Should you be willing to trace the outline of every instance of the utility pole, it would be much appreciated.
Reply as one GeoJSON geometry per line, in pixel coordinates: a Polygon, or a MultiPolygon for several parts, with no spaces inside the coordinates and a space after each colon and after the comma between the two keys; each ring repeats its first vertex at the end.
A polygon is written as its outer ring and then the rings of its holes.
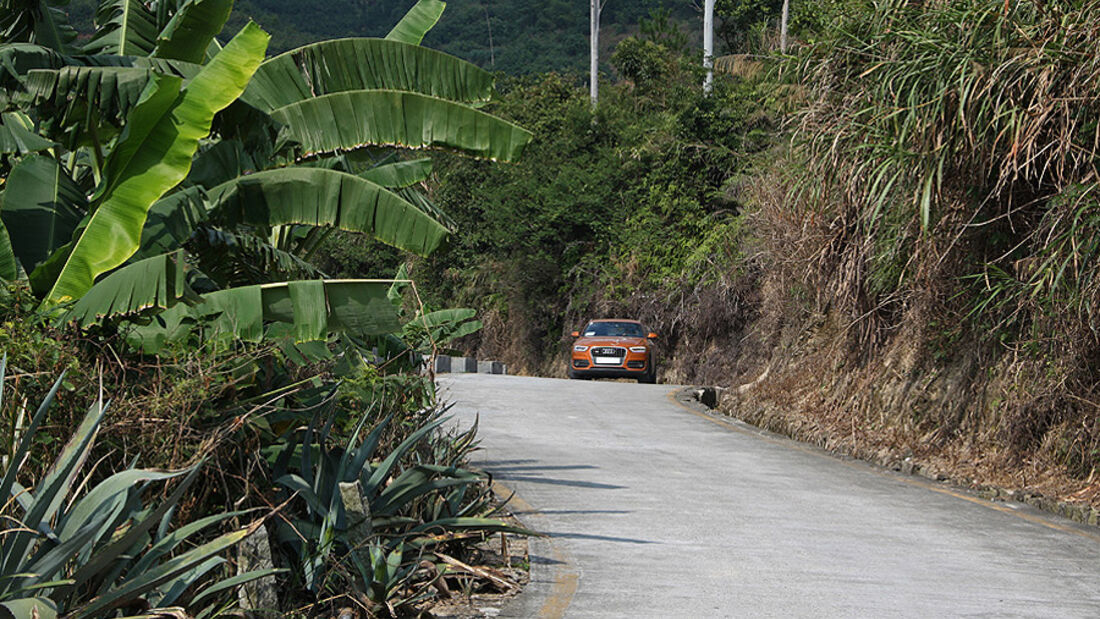
{"type": "Polygon", "coordinates": [[[704,29],[703,38],[704,54],[703,63],[706,70],[703,87],[704,95],[709,95],[713,88],[713,64],[714,60],[713,53],[714,17],[715,0],[705,0],[704,7],[704,29]]]}
{"type": "Polygon", "coordinates": [[[597,107],[598,99],[598,52],[599,24],[601,9],[600,0],[590,0],[590,98],[592,110],[597,107]]]}
{"type": "Polygon", "coordinates": [[[785,53],[787,48],[788,21],[789,7],[789,0],[784,0],[782,8],[781,21],[781,29],[780,48],[782,53],[785,53]]]}

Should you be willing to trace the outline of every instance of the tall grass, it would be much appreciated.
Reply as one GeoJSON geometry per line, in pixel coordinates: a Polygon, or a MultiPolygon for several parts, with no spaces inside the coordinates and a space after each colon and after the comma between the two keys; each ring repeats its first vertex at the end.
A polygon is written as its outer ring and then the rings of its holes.
{"type": "Polygon", "coordinates": [[[898,0],[843,3],[826,21],[830,27],[788,59],[782,69],[807,97],[792,121],[793,146],[779,169],[757,185],[757,222],[771,262],[787,287],[809,297],[813,312],[838,314],[848,324],[850,350],[866,364],[904,332],[928,349],[938,340],[954,342],[949,348],[925,356],[935,364],[966,355],[980,364],[994,391],[969,406],[983,431],[1022,454],[1045,450],[1084,476],[1100,463],[1100,428],[1095,422],[1100,404],[1100,278],[1097,265],[1100,237],[1100,2],[1095,0],[1042,2],[939,0],[917,3],[898,0]]]}

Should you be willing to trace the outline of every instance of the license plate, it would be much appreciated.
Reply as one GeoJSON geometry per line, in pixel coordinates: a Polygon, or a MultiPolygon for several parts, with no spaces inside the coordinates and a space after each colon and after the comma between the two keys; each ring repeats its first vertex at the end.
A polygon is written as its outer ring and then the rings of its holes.
{"type": "Polygon", "coordinates": [[[621,363],[621,359],[617,357],[595,357],[595,363],[600,364],[616,364],[616,365],[621,363]]]}

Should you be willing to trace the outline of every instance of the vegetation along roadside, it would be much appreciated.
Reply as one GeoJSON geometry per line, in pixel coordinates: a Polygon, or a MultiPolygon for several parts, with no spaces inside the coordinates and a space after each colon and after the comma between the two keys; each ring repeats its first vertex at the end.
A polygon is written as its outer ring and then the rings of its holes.
{"type": "Polygon", "coordinates": [[[102,1],[96,9],[94,34],[77,38],[61,5],[7,3],[0,10],[0,176],[3,194],[0,209],[0,348],[3,352],[0,422],[4,436],[0,550],[0,609],[17,616],[216,616],[244,611],[269,616],[387,616],[421,612],[442,598],[512,585],[476,562],[490,537],[529,533],[497,515],[486,475],[466,468],[477,430],[452,427],[423,360],[481,326],[470,309],[425,304],[403,269],[333,279],[316,258],[319,246],[336,231],[375,239],[399,251],[427,257],[455,231],[449,219],[415,187],[430,174],[433,159],[410,152],[429,148],[502,163],[516,160],[532,136],[526,129],[480,109],[494,94],[494,78],[483,69],[419,45],[443,12],[443,2],[424,0],[412,7],[384,38],[323,41],[268,58],[269,35],[251,21],[225,40],[217,39],[232,12],[232,0],[102,1]]]}

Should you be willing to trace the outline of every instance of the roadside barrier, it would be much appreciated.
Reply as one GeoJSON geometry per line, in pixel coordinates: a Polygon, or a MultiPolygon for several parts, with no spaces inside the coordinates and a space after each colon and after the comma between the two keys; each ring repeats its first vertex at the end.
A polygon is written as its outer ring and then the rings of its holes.
{"type": "Polygon", "coordinates": [[[475,358],[444,355],[437,355],[434,360],[433,369],[436,374],[447,373],[464,373],[507,374],[507,365],[498,361],[479,361],[475,358]]]}

